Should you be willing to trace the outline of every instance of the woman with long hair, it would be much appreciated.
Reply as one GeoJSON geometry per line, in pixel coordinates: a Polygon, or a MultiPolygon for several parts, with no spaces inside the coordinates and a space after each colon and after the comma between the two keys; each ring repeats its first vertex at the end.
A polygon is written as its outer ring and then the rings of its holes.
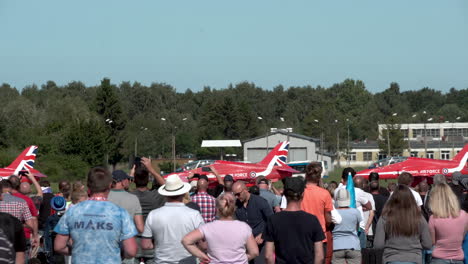
{"type": "Polygon", "coordinates": [[[193,255],[205,262],[214,263],[246,264],[251,260],[258,256],[259,252],[257,244],[252,234],[251,228],[245,223],[234,219],[235,203],[235,197],[230,193],[224,193],[219,196],[216,201],[217,213],[219,219],[201,226],[188,234],[183,238],[182,243],[187,250],[193,255]],[[204,239],[207,241],[207,253],[203,252],[195,243],[204,239]]]}
{"type": "Polygon", "coordinates": [[[422,263],[422,249],[430,249],[432,245],[428,225],[421,213],[416,203],[413,195],[408,187],[404,185],[398,185],[384,207],[380,219],[378,220],[374,243],[374,248],[383,248],[383,263],[422,263]]]}
{"type": "Polygon", "coordinates": [[[429,220],[429,228],[431,235],[433,244],[435,245],[432,255],[432,263],[463,263],[464,255],[462,248],[463,239],[468,228],[468,216],[464,211],[460,209],[460,205],[458,199],[448,184],[440,183],[435,185],[431,192],[430,206],[432,213],[429,220]]]}

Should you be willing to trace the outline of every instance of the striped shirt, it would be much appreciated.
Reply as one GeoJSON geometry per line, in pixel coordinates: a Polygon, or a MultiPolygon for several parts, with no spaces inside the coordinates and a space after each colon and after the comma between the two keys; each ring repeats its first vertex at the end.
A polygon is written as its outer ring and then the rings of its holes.
{"type": "Polygon", "coordinates": [[[0,263],[14,263],[15,255],[13,245],[11,241],[10,242],[4,232],[0,229],[0,263]]]}
{"type": "Polygon", "coordinates": [[[208,223],[214,221],[216,216],[216,201],[214,197],[210,195],[206,192],[198,192],[198,193],[192,196],[191,199],[193,202],[197,203],[201,210],[201,214],[203,219],[204,219],[205,223],[208,223]]]}
{"type": "Polygon", "coordinates": [[[4,193],[3,196],[3,201],[0,201],[0,212],[8,213],[12,215],[18,219],[23,222],[27,221],[33,218],[27,204],[23,199],[15,197],[8,193],[4,193]]]}

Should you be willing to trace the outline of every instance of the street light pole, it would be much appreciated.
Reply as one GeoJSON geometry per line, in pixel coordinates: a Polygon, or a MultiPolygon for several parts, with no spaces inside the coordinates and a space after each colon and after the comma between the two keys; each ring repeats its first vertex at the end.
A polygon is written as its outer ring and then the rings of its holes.
{"type": "MultiPolygon", "coordinates": [[[[268,138],[268,134],[269,136],[267,125],[265,120],[264,124],[266,132],[266,155],[268,155],[268,150],[269,146],[267,145],[269,145],[268,138]]],[[[262,120],[264,119],[260,116],[258,116],[257,118],[258,120],[262,120]]]]}
{"type": "Polygon", "coordinates": [[[177,171],[176,170],[176,155],[175,138],[175,132],[174,130],[178,127],[174,127],[172,131],[172,150],[173,166],[173,172],[177,171]]]}
{"type": "MultiPolygon", "coordinates": [[[[172,150],[172,154],[173,170],[175,173],[176,169],[176,140],[175,135],[177,127],[178,126],[172,126],[171,128],[171,132],[172,150]]],[[[166,118],[162,117],[164,118],[161,118],[162,121],[166,121],[166,118]]],[[[187,119],[188,118],[183,118],[182,121],[186,121],[187,119]]]]}
{"type": "MultiPolygon", "coordinates": [[[[390,157],[391,155],[391,150],[390,137],[390,133],[389,124],[386,125],[387,129],[387,140],[388,148],[388,152],[387,156],[390,157]]],[[[397,113],[393,113],[392,115],[393,117],[397,116],[397,113]]],[[[392,130],[393,128],[393,123],[392,125],[392,130]]]]}
{"type": "Polygon", "coordinates": [[[338,167],[341,167],[340,160],[339,142],[339,135],[338,120],[335,120],[336,129],[337,133],[337,140],[336,151],[337,163],[338,167]]]}
{"type": "MultiPolygon", "coordinates": [[[[290,144],[289,149],[291,149],[290,137],[290,132],[292,131],[289,131],[293,128],[288,128],[285,126],[283,127],[286,127],[287,137],[287,142],[289,142],[290,144]]],[[[288,151],[287,158],[288,163],[290,160],[290,151],[288,151]]],[[[285,121],[286,120],[282,117],[280,117],[280,120],[283,124],[285,121]]]]}
{"type": "MultiPolygon", "coordinates": [[[[138,137],[139,133],[138,131],[135,137],[134,155],[134,157],[137,157],[138,143],[138,137]]],[[[145,127],[140,127],[140,131],[145,131],[149,129],[145,127]]]]}
{"type": "MultiPolygon", "coordinates": [[[[408,122],[407,129],[407,133],[408,147],[408,151],[410,158],[411,156],[411,151],[410,136],[410,125],[408,122]]],[[[413,113],[412,118],[414,118],[418,115],[416,114],[414,114],[413,113]]]]}
{"type": "MultiPolygon", "coordinates": [[[[106,165],[108,168],[109,164],[109,152],[107,149],[106,158],[106,165]]],[[[111,126],[113,122],[114,121],[108,118],[105,120],[106,124],[109,124],[107,125],[111,126]]]]}
{"type": "Polygon", "coordinates": [[[350,153],[350,128],[349,119],[346,119],[347,123],[347,166],[351,165],[350,164],[349,151],[350,153]]]}

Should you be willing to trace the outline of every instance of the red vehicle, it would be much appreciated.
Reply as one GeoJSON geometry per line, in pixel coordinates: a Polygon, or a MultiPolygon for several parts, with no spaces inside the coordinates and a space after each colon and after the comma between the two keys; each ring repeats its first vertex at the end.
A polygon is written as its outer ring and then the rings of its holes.
{"type": "MultiPolygon", "coordinates": [[[[261,161],[257,163],[247,163],[218,160],[210,162],[205,162],[203,166],[196,168],[173,173],[163,176],[168,177],[169,175],[176,174],[180,176],[185,181],[186,181],[195,174],[206,174],[211,184],[217,184],[217,178],[210,168],[213,168],[223,179],[225,175],[232,175],[235,181],[240,180],[245,181],[248,185],[255,183],[256,177],[264,176],[274,182],[289,176],[290,178],[293,173],[297,173],[299,172],[286,165],[286,161],[288,152],[289,142],[285,141],[280,143],[261,161]]],[[[201,163],[193,162],[199,164],[201,163]]]]}
{"type": "Polygon", "coordinates": [[[356,176],[368,177],[371,172],[375,172],[378,173],[381,179],[395,179],[403,172],[408,172],[415,176],[426,177],[433,176],[436,174],[442,174],[450,177],[454,171],[459,171],[463,174],[468,174],[468,166],[467,162],[468,158],[468,144],[451,160],[444,160],[423,158],[411,157],[403,159],[399,162],[385,166],[368,169],[357,172],[356,176]]]}
{"type": "MultiPolygon", "coordinates": [[[[20,175],[25,172],[29,171],[36,177],[46,177],[45,175],[34,169],[35,160],[38,147],[33,145],[27,148],[8,166],[4,168],[0,168],[0,177],[6,178],[12,175],[20,175]]],[[[23,178],[26,179],[26,177],[23,178]]]]}

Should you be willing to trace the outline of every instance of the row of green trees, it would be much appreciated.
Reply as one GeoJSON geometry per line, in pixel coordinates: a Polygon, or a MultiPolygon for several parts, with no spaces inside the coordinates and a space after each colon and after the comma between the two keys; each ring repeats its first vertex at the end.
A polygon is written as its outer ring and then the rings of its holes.
{"type": "MultiPolygon", "coordinates": [[[[154,83],[147,87],[137,82],[114,84],[108,79],[103,79],[100,85],[87,87],[82,82],[72,82],[61,87],[50,81],[40,87],[33,85],[24,87],[21,91],[7,84],[0,85],[0,95],[3,100],[0,110],[0,165],[7,166],[25,146],[35,144],[40,146],[37,168],[53,178],[82,177],[90,166],[101,164],[115,164],[132,160],[134,155],[171,158],[172,135],[175,136],[177,155],[195,155],[200,158],[218,157],[218,150],[199,148],[202,139],[246,139],[263,135],[272,127],[281,128],[292,127],[294,132],[317,138],[324,134],[324,149],[334,153],[337,148],[346,149],[348,129],[351,140],[377,139],[377,123],[388,122],[393,113],[398,113],[392,122],[421,122],[428,116],[433,116],[436,121],[452,121],[460,115],[462,121],[468,119],[468,89],[461,90],[451,89],[446,94],[429,88],[402,92],[396,82],[382,92],[374,94],[368,91],[362,81],[348,79],[327,88],[319,86],[288,87],[278,86],[269,90],[260,88],[253,83],[244,82],[221,89],[204,88],[197,92],[189,90],[178,92],[170,84],[154,83]]],[[[228,150],[241,155],[241,149],[228,150]]]]}

